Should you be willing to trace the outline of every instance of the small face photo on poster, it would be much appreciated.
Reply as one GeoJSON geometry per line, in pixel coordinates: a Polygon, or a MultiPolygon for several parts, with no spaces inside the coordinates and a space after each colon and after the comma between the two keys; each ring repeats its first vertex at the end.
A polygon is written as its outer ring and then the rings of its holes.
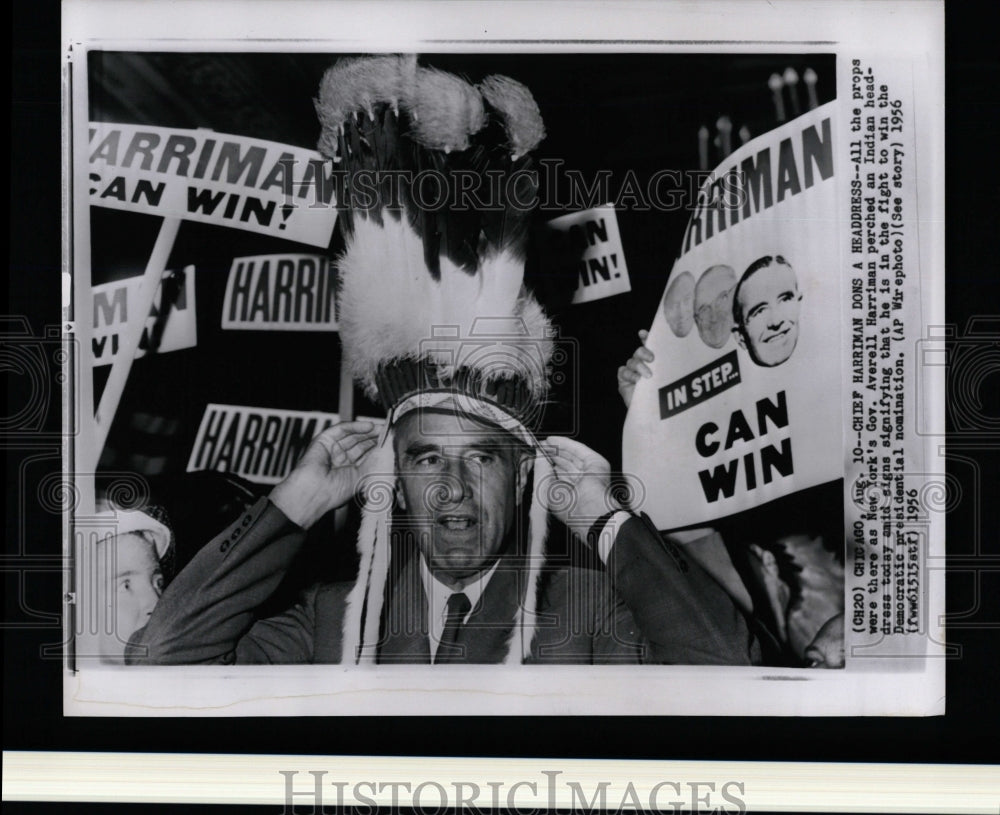
{"type": "Polygon", "coordinates": [[[674,335],[679,338],[686,337],[690,332],[694,324],[695,279],[691,273],[685,271],[672,280],[667,288],[663,298],[663,311],[668,325],[674,335]]]}
{"type": "Polygon", "coordinates": [[[793,268],[781,255],[767,255],[753,262],[745,271],[735,289],[733,300],[734,329],[739,345],[746,349],[755,364],[766,367],[773,367],[781,364],[791,357],[797,343],[799,332],[799,316],[802,297],[793,268]]]}
{"type": "Polygon", "coordinates": [[[722,348],[728,341],[732,332],[732,292],[736,282],[735,270],[726,265],[716,265],[707,269],[698,280],[694,293],[694,317],[701,339],[711,348],[722,348]]]}

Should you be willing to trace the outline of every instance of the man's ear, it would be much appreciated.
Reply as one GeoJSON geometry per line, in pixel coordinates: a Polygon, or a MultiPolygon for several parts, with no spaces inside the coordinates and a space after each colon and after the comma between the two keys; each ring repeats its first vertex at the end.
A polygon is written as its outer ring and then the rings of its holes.
{"type": "Polygon", "coordinates": [[[406,501],[401,479],[397,476],[395,480],[395,497],[397,506],[403,511],[407,511],[406,501]]]}
{"type": "Polygon", "coordinates": [[[739,325],[734,325],[732,330],[735,335],[737,343],[742,349],[746,350],[747,348],[746,341],[744,335],[744,333],[739,325]]]}
{"type": "Polygon", "coordinates": [[[515,487],[517,507],[521,505],[524,492],[527,486],[529,477],[532,471],[534,462],[534,457],[530,452],[526,452],[520,456],[517,465],[517,478],[515,487]]]}

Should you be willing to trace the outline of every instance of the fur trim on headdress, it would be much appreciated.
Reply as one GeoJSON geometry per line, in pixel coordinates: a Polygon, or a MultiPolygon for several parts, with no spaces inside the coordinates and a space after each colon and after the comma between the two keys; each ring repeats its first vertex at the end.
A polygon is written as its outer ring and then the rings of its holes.
{"type": "Polygon", "coordinates": [[[468,149],[470,136],[480,131],[486,123],[486,113],[481,95],[477,89],[459,77],[433,68],[417,67],[415,55],[354,58],[342,60],[328,70],[321,81],[319,97],[314,102],[323,129],[318,146],[321,152],[336,158],[340,153],[338,140],[349,120],[361,110],[374,122],[377,105],[387,104],[397,115],[401,110],[408,113],[411,125],[408,136],[425,148],[446,153],[468,149]]]}
{"type": "Polygon", "coordinates": [[[536,148],[544,138],[545,130],[540,112],[532,94],[524,85],[508,77],[500,75],[492,75],[483,80],[479,87],[480,92],[489,104],[498,111],[502,118],[512,152],[512,158],[516,159],[536,148]]]}
{"type": "Polygon", "coordinates": [[[485,123],[486,118],[481,96],[476,89],[457,76],[431,68],[418,68],[416,80],[409,90],[410,96],[404,100],[404,105],[414,118],[412,135],[417,142],[429,149],[448,153],[454,150],[466,150],[469,146],[469,136],[479,131],[485,123]]]}
{"type": "Polygon", "coordinates": [[[326,71],[321,81],[319,96],[315,101],[315,107],[322,129],[318,147],[321,152],[336,159],[338,155],[338,137],[342,138],[345,123],[359,111],[364,111],[369,119],[374,119],[375,106],[381,103],[389,104],[397,112],[402,101],[409,97],[408,88],[413,84],[417,68],[415,55],[342,59],[326,71]]]}
{"type": "Polygon", "coordinates": [[[375,119],[376,106],[387,103],[397,115],[401,110],[409,114],[413,126],[409,135],[422,146],[447,153],[469,148],[471,135],[478,133],[488,122],[488,106],[502,121],[514,160],[536,148],[546,135],[541,114],[529,89],[515,80],[501,75],[488,76],[476,87],[459,77],[433,68],[418,67],[414,54],[342,59],[324,74],[315,106],[322,128],[318,149],[326,155],[339,156],[338,136],[342,136],[344,125],[361,110],[371,121],[375,119]]]}

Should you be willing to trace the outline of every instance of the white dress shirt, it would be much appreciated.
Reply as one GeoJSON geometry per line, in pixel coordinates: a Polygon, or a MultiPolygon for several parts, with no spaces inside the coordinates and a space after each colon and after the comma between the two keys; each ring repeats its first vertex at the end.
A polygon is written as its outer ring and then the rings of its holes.
{"type": "Polygon", "coordinates": [[[452,594],[464,593],[470,602],[470,610],[462,620],[464,624],[477,604],[486,586],[496,570],[499,561],[499,557],[490,569],[482,573],[463,588],[456,590],[437,579],[430,570],[422,553],[420,559],[420,573],[428,603],[429,641],[432,662],[435,657],[439,646],[445,623],[447,601],[452,594]]]}

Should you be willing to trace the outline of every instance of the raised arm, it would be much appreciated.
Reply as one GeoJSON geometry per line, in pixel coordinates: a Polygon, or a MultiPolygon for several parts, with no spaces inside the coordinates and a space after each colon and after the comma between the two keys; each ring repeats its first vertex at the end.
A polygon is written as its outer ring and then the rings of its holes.
{"type": "Polygon", "coordinates": [[[556,477],[574,492],[575,503],[562,501],[555,514],[580,538],[596,548],[609,573],[615,589],[632,614],[648,647],[644,661],[668,664],[702,664],[749,665],[759,660],[759,648],[744,618],[724,589],[699,565],[660,535],[647,516],[626,511],[610,492],[610,466],[604,458],[581,443],[561,437],[550,437],[543,443],[551,455],[556,477]]]}
{"type": "Polygon", "coordinates": [[[369,421],[336,424],[316,437],[288,477],[203,548],[164,591],[146,626],[135,633],[126,650],[127,664],[188,664],[250,662],[309,662],[312,657],[312,593],[306,593],[302,602],[280,616],[254,624],[255,611],[276,590],[301,546],[307,529],[328,512],[346,503],[353,495],[365,455],[375,446],[378,429],[369,421]]]}

